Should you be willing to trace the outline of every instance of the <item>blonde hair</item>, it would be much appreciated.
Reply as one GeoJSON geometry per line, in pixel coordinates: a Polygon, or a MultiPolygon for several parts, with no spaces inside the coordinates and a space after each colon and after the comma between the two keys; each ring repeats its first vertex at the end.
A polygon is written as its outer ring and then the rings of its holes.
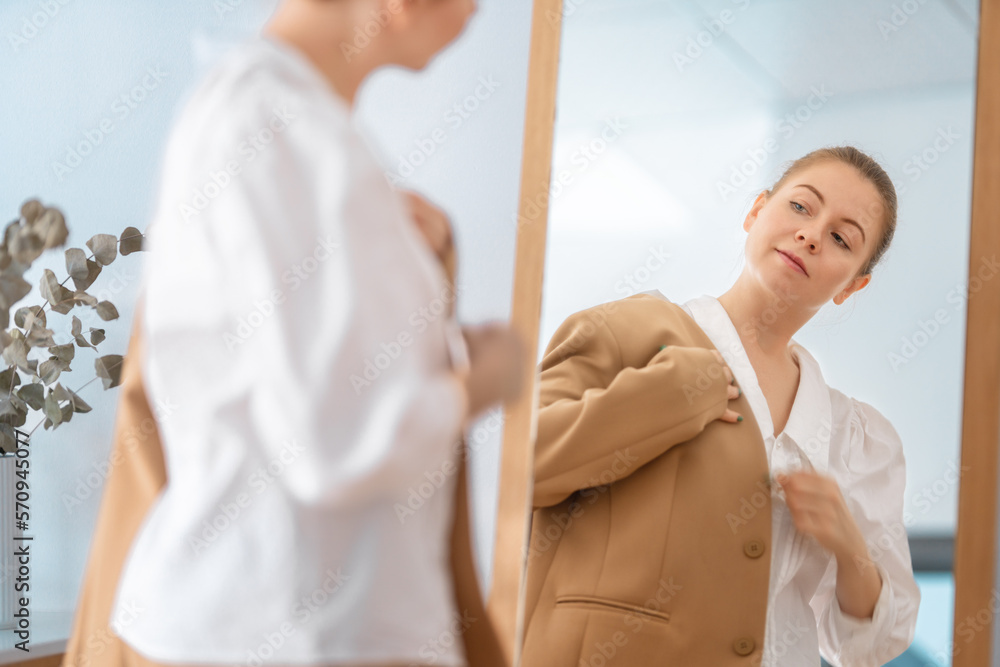
{"type": "Polygon", "coordinates": [[[852,146],[837,146],[817,149],[792,162],[785,170],[782,175],[767,192],[768,199],[776,192],[794,175],[813,165],[829,160],[835,160],[855,168],[859,174],[875,187],[882,201],[884,214],[883,218],[882,235],[868,261],[857,276],[869,274],[879,262],[891,243],[896,227],[898,201],[896,191],[890,178],[878,162],[863,152],[852,146]]]}

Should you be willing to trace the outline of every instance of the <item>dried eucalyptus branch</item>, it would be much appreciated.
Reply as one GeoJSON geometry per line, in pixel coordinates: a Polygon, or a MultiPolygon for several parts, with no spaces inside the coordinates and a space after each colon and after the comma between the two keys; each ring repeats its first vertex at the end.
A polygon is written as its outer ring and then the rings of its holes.
{"type": "Polygon", "coordinates": [[[0,373],[0,386],[8,389],[0,397],[0,453],[16,448],[14,429],[25,424],[29,410],[40,411],[46,416],[40,423],[48,430],[70,421],[73,414],[90,412],[91,408],[77,393],[100,377],[106,390],[119,385],[123,356],[112,354],[95,358],[96,377],[73,392],[56,381],[61,373],[70,371],[76,347],[96,349],[105,338],[105,329],[89,328],[89,342],[84,336],[80,319],[72,315],[71,328],[72,342],[56,345],[53,329],[47,328],[47,309],[65,315],[78,306],[91,307],[104,322],[119,318],[117,308],[109,301],[99,301],[86,291],[98,277],[117,257],[143,250],[143,234],[135,227],[127,227],[119,237],[107,234],[94,235],[86,244],[91,251],[89,255],[79,248],[69,248],[64,252],[68,276],[60,283],[52,270],[45,269],[39,284],[43,305],[19,307],[14,316],[14,327],[10,327],[10,308],[30,293],[32,287],[22,276],[45,250],[65,245],[68,234],[64,216],[58,209],[46,207],[36,200],[30,200],[22,206],[20,217],[7,224],[0,242],[0,350],[8,367],[0,373]],[[41,362],[27,357],[33,348],[45,349],[50,356],[41,362]],[[73,280],[74,290],[65,287],[68,280],[73,280]],[[29,380],[22,383],[22,373],[29,380]]]}

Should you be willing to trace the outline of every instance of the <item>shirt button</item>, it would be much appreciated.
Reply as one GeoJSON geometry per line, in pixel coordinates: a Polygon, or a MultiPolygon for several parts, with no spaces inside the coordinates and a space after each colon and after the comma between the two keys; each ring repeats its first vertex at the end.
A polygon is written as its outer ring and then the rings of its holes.
{"type": "Polygon", "coordinates": [[[751,638],[741,638],[733,642],[733,649],[738,655],[743,656],[749,655],[755,648],[755,641],[751,638]]]}
{"type": "Polygon", "coordinates": [[[744,553],[751,558],[759,558],[765,552],[765,546],[763,542],[759,540],[750,540],[744,544],[744,553]]]}

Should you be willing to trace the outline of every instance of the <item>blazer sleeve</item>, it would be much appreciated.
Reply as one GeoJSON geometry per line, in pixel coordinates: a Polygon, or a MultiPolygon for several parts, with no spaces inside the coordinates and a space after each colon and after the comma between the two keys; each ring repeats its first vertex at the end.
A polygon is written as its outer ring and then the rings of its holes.
{"type": "Polygon", "coordinates": [[[541,364],[540,397],[535,455],[534,508],[559,504],[575,491],[622,479],[673,446],[694,438],[712,421],[722,416],[728,405],[727,381],[711,348],[668,344],[657,352],[655,348],[650,351],[651,360],[643,367],[624,367],[618,340],[600,306],[571,315],[556,331],[541,364]]]}

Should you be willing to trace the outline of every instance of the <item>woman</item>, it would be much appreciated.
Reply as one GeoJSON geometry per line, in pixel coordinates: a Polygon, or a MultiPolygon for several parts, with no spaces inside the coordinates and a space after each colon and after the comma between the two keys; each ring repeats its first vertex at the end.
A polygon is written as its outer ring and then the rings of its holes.
{"type": "Polygon", "coordinates": [[[759,194],[744,222],[746,263],[734,285],[717,299],[706,295],[678,306],[657,293],[640,294],[571,315],[556,332],[542,360],[532,532],[528,563],[528,603],[522,667],[605,665],[818,665],[821,653],[834,665],[881,665],[904,652],[912,640],[920,594],[913,578],[902,513],[905,466],[899,435],[877,409],[825,385],[817,361],[791,337],[830,300],[839,305],[871,281],[871,272],[889,246],[896,223],[896,194],[890,179],[874,160],[850,146],[817,150],[795,161],[772,188],[759,194]]]}
{"type": "MultiPolygon", "coordinates": [[[[451,304],[447,224],[433,206],[396,194],[352,125],[351,111],[359,86],[375,69],[395,65],[418,70],[458,35],[475,9],[474,0],[283,0],[265,31],[220,62],[189,99],[170,136],[134,329],[136,359],[125,366],[124,412],[141,420],[139,445],[128,449],[127,423],[117,423],[114,460],[80,610],[66,665],[249,664],[346,665],[467,664],[474,660],[463,639],[490,634],[482,613],[470,614],[461,599],[457,556],[471,564],[463,505],[454,502],[464,483],[460,433],[485,408],[516,393],[519,344],[505,325],[461,330],[446,308],[451,304]],[[415,508],[408,499],[429,473],[441,479],[434,493],[415,508]],[[148,405],[171,404],[173,413],[153,421],[148,405]]],[[[496,643],[475,664],[498,664],[496,643]]]]}

